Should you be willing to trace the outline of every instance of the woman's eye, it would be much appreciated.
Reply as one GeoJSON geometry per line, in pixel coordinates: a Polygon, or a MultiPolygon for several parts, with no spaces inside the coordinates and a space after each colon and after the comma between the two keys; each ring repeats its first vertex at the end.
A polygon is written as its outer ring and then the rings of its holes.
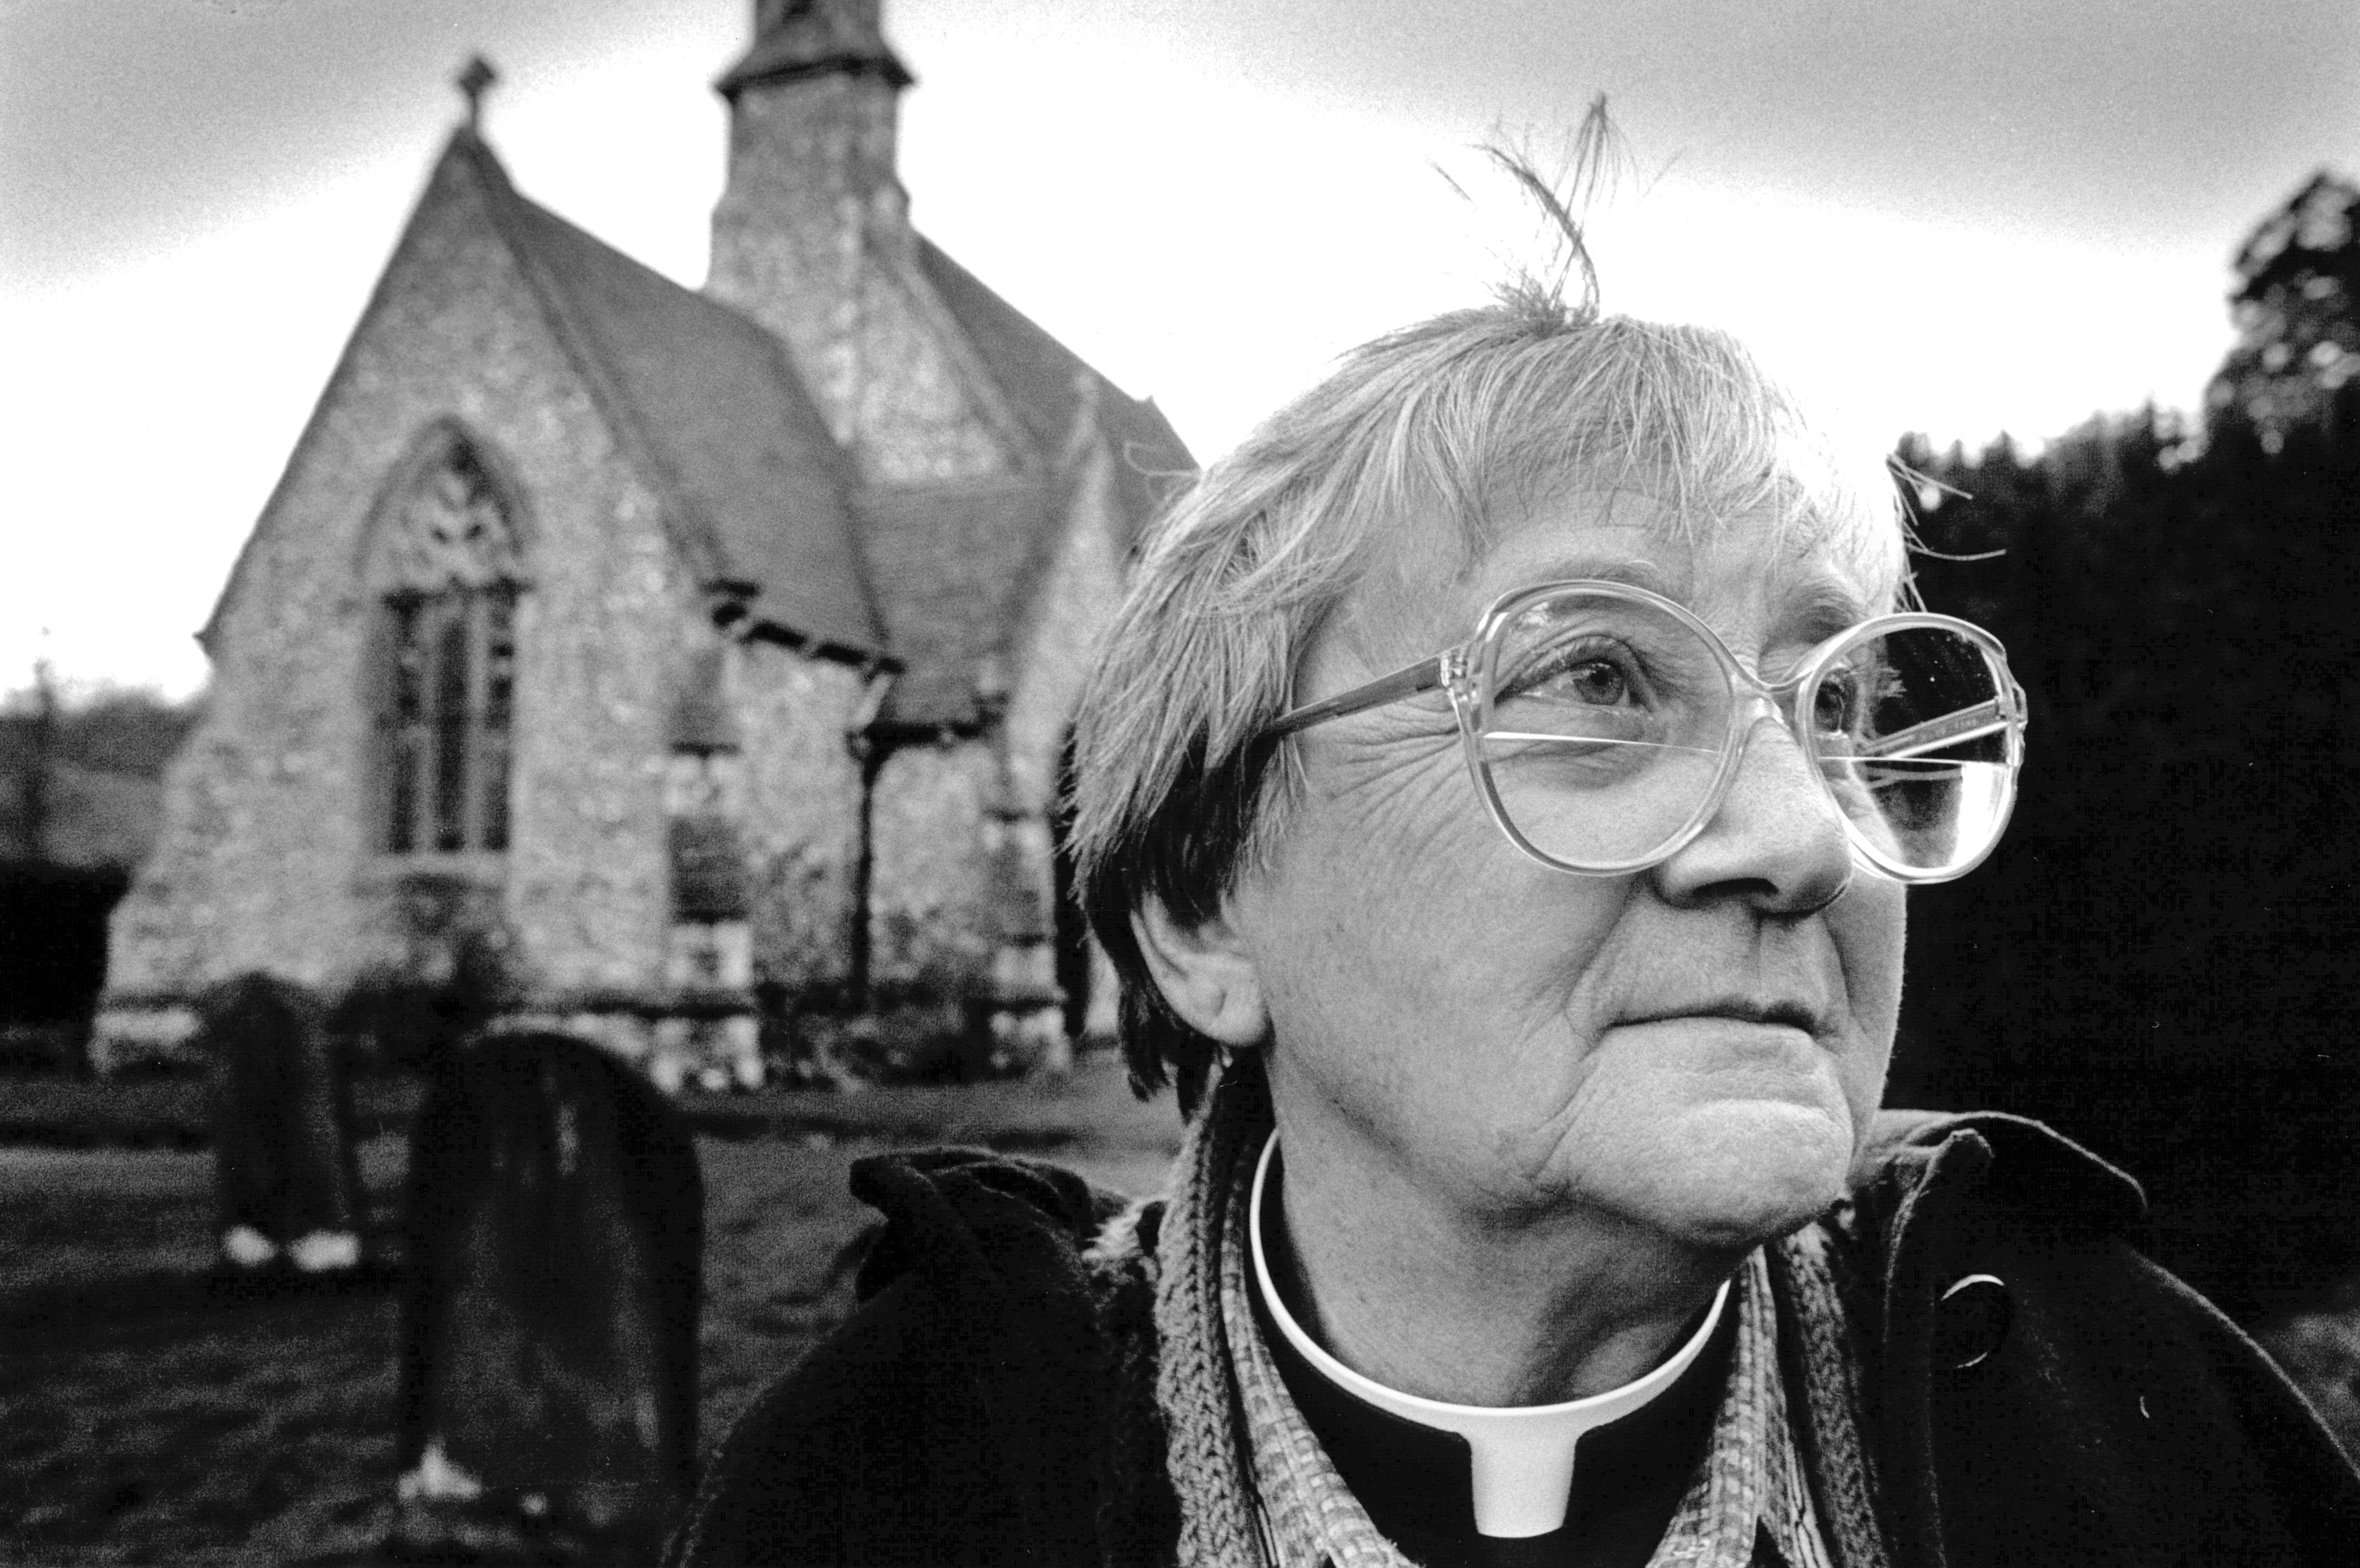
{"type": "Polygon", "coordinates": [[[1832,672],[1819,685],[1814,698],[1814,724],[1821,733],[1839,734],[1850,733],[1853,729],[1859,711],[1857,696],[1847,672],[1832,672]]]}
{"type": "Polygon", "coordinates": [[[1897,681],[1892,670],[1879,663],[1830,670],[1821,680],[1814,699],[1813,724],[1823,734],[1859,734],[1874,721],[1876,705],[1896,691],[1897,681]]]}
{"type": "Polygon", "coordinates": [[[1605,660],[1591,659],[1565,670],[1554,683],[1579,701],[1601,705],[1618,705],[1631,696],[1630,683],[1622,670],[1605,660]]]}
{"type": "Polygon", "coordinates": [[[1534,698],[1596,706],[1620,706],[1644,701],[1644,683],[1628,651],[1592,648],[1567,649],[1537,661],[1503,686],[1503,696],[1534,698]]]}

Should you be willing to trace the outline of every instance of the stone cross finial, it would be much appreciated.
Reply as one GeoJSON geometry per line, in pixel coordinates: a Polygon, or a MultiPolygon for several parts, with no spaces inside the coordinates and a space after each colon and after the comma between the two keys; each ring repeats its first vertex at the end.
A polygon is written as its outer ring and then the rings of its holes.
{"type": "Polygon", "coordinates": [[[481,54],[474,55],[453,81],[466,101],[466,126],[472,131],[479,129],[482,99],[486,91],[498,81],[498,72],[481,54]]]}

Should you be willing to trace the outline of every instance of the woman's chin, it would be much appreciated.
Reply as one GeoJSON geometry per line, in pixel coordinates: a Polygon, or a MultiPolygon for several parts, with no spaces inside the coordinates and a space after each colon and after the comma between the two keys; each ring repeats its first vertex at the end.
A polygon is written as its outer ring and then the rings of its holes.
{"type": "Polygon", "coordinates": [[[1817,1215],[1845,1192],[1854,1144],[1852,1125],[1823,1105],[1780,1100],[1740,1100],[1694,1106],[1656,1129],[1649,1157],[1627,1173],[1631,1182],[1612,1204],[1630,1218],[1688,1245],[1716,1251],[1743,1250],[1789,1232],[1817,1215]]]}

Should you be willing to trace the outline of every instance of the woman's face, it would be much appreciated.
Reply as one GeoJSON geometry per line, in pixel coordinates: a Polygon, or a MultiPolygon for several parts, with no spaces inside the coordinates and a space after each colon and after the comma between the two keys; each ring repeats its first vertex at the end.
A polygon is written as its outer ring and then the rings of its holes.
{"type": "MultiPolygon", "coordinates": [[[[1540,866],[1513,848],[1486,816],[1467,770],[1449,706],[1439,693],[1313,727],[1297,739],[1306,787],[1268,868],[1242,878],[1228,907],[1230,930],[1251,961],[1271,1029],[1271,1083],[1288,1140],[1346,1138],[1447,1203],[1501,1225],[1586,1210],[1709,1248],[1748,1245],[1799,1224],[1841,1193],[1856,1142],[1879,1101],[1899,1006],[1904,920],[1902,889],[1866,874],[1853,879],[1844,830],[1789,733],[1767,719],[1756,725],[1725,804],[1699,837],[1653,870],[1612,878],[1569,875],[1540,866]]],[[[1696,545],[1682,544],[1654,500],[1627,493],[1554,502],[1502,531],[1471,564],[1442,541],[1403,540],[1372,570],[1311,645],[1295,693],[1304,702],[1337,693],[1463,639],[1482,608],[1504,591],[1544,581],[1610,576],[1653,588],[1694,610],[1749,669],[1774,680],[1827,635],[1885,607],[1821,546],[1776,547],[1764,517],[1736,517],[1696,545]]]]}

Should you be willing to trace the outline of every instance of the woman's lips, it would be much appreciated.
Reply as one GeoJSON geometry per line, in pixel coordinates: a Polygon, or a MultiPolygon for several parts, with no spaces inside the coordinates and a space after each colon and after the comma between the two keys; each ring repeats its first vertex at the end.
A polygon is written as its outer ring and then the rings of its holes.
{"type": "Polygon", "coordinates": [[[1648,1017],[1617,1027],[1620,1048],[1688,1080],[1696,1093],[1715,1100],[1769,1100],[1822,1105],[1830,1099],[1844,1052],[1840,1040],[1809,1029],[1810,1018],[1797,1008],[1684,1012],[1648,1017]]]}
{"type": "Polygon", "coordinates": [[[1797,1001],[1784,1000],[1773,1002],[1720,1001],[1654,1010],[1618,1020],[1621,1025],[1647,1025],[1694,1019],[1715,1019],[1743,1024],[1786,1027],[1816,1037],[1822,1032],[1818,1010],[1797,1001]]]}

